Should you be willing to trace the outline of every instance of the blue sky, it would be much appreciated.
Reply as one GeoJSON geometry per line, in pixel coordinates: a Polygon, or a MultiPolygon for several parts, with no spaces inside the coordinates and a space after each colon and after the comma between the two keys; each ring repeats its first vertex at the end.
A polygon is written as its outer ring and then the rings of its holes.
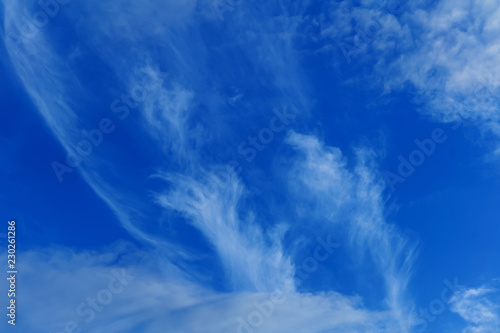
{"type": "MultiPolygon", "coordinates": [[[[500,140],[500,68],[498,64],[500,5],[494,1],[308,1],[250,2],[242,0],[132,1],[29,0],[20,3],[1,1],[0,73],[1,219],[17,221],[18,316],[15,328],[2,319],[1,331],[58,333],[65,332],[301,332],[308,333],[345,332],[500,332],[499,258],[500,140]]],[[[7,248],[7,222],[0,232],[0,246],[7,248]]],[[[0,289],[8,290],[7,280],[1,280],[0,289]]]]}

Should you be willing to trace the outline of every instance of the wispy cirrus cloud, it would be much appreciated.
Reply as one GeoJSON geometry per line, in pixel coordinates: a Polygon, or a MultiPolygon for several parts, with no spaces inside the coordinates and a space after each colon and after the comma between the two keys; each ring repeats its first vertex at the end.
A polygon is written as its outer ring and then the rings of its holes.
{"type": "MultiPolygon", "coordinates": [[[[499,98],[500,74],[497,49],[500,44],[497,21],[500,8],[495,2],[466,1],[460,2],[444,1],[429,8],[423,8],[415,3],[407,8],[414,11],[402,15],[403,22],[412,29],[414,44],[403,49],[395,61],[388,66],[389,79],[384,83],[387,89],[401,89],[407,83],[413,84],[421,96],[428,104],[427,111],[437,118],[446,121],[455,120],[459,117],[470,120],[484,128],[498,133],[498,118],[495,111],[498,107],[499,98]]],[[[378,68],[383,72],[384,66],[378,68]]]]}
{"type": "Polygon", "coordinates": [[[373,262],[384,282],[386,294],[386,304],[393,312],[402,332],[410,332],[409,313],[412,304],[405,292],[413,270],[413,261],[416,254],[415,245],[393,225],[388,224],[385,220],[384,212],[383,185],[376,180],[377,171],[373,159],[373,152],[364,148],[357,149],[355,167],[348,167],[347,159],[338,148],[330,147],[319,141],[316,137],[290,132],[287,141],[300,155],[293,164],[290,176],[290,183],[299,201],[304,203],[298,211],[304,215],[315,216],[317,223],[322,223],[322,228],[346,235],[356,260],[364,260],[365,253],[369,253],[369,259],[373,262]]]}
{"type": "Polygon", "coordinates": [[[379,90],[384,97],[394,92],[414,93],[414,101],[422,113],[439,121],[448,122],[464,119],[467,123],[477,127],[481,132],[499,135],[499,118],[497,110],[500,102],[500,74],[498,50],[500,44],[498,22],[500,8],[497,2],[468,0],[458,2],[445,0],[432,4],[415,1],[384,1],[380,2],[364,1],[359,4],[349,1],[331,4],[325,14],[321,14],[318,21],[308,21],[307,25],[319,25],[321,31],[317,36],[321,50],[335,55],[335,65],[357,66],[369,64],[371,70],[365,75],[347,79],[346,84],[357,84],[369,80],[368,88],[379,90]]]}
{"type": "Polygon", "coordinates": [[[216,250],[231,279],[234,289],[265,292],[275,290],[294,291],[293,270],[289,259],[283,252],[281,244],[283,235],[287,227],[283,225],[276,225],[270,234],[265,235],[260,227],[263,223],[256,223],[254,212],[241,210],[245,189],[234,173],[228,174],[229,180],[222,183],[211,173],[207,173],[204,182],[180,175],[171,175],[166,179],[172,182],[171,190],[167,193],[158,195],[158,201],[163,207],[180,212],[209,240],[216,250]],[[207,188],[211,184],[219,184],[214,188],[207,188]]]}
{"type": "MultiPolygon", "coordinates": [[[[467,323],[467,327],[463,329],[462,333],[484,333],[497,332],[500,328],[500,306],[497,287],[485,285],[478,288],[464,288],[454,293],[450,301],[451,310],[461,316],[467,323]]],[[[498,281],[492,284],[497,285],[498,281]]]]}

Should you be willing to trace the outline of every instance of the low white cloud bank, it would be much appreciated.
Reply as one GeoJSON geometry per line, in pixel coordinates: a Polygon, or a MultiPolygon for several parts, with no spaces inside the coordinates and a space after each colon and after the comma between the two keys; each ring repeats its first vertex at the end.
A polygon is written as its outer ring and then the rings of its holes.
{"type": "Polygon", "coordinates": [[[77,252],[64,248],[41,249],[23,253],[19,268],[22,273],[19,278],[18,315],[16,329],[32,333],[87,332],[91,333],[104,332],[233,332],[237,333],[260,332],[321,332],[327,330],[331,332],[399,332],[390,312],[376,312],[365,310],[359,297],[346,297],[334,292],[313,294],[279,291],[264,293],[226,293],[209,290],[195,283],[178,270],[146,249],[139,249],[131,244],[119,243],[97,252],[87,251],[77,252]]]}

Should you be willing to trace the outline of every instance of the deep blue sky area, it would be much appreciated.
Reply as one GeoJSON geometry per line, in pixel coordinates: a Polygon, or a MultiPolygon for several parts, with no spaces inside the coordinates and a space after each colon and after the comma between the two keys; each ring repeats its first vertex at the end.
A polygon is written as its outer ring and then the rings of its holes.
{"type": "Polygon", "coordinates": [[[29,248],[56,244],[75,247],[79,249],[103,246],[118,239],[131,239],[117,223],[117,219],[95,195],[76,172],[71,175],[66,182],[58,183],[51,166],[52,161],[64,159],[66,154],[45,124],[43,118],[39,115],[23,90],[22,85],[9,68],[9,62],[2,64],[1,86],[2,90],[1,100],[2,110],[1,116],[2,166],[2,213],[7,219],[14,218],[19,221],[20,232],[25,242],[24,247],[29,248]],[[97,228],[102,231],[94,233],[97,228]]]}
{"type": "Polygon", "coordinates": [[[500,45],[500,5],[494,2],[458,1],[307,1],[250,2],[242,0],[93,1],[31,0],[18,3],[1,0],[0,93],[0,243],[5,255],[0,266],[8,278],[8,244],[16,244],[16,283],[0,278],[0,306],[7,311],[0,323],[1,333],[188,332],[241,333],[267,332],[500,333],[499,255],[500,223],[500,140],[500,62],[496,51],[500,45]],[[15,237],[8,232],[9,221],[15,221],[15,237]],[[5,309],[14,299],[16,308],[5,309]]]}

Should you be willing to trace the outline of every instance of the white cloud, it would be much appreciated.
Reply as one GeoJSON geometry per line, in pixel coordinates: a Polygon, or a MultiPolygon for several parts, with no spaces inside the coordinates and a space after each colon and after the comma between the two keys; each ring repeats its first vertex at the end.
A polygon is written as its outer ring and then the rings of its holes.
{"type": "Polygon", "coordinates": [[[234,290],[271,291],[276,289],[285,290],[294,290],[292,267],[289,260],[282,252],[281,243],[284,227],[279,225],[274,227],[274,233],[265,236],[260,226],[263,223],[256,223],[254,215],[251,211],[241,209],[244,192],[244,188],[235,174],[231,172],[225,174],[224,178],[217,178],[213,173],[208,173],[203,182],[181,175],[171,175],[165,178],[173,183],[169,192],[158,196],[158,202],[166,208],[181,212],[196,228],[200,230],[215,248],[219,256],[231,277],[234,290]]]}
{"type": "MultiPolygon", "coordinates": [[[[492,21],[499,8],[498,3],[477,1],[443,1],[428,10],[417,9],[414,14],[405,14],[402,19],[411,28],[415,42],[414,47],[403,49],[398,59],[391,65],[393,77],[387,77],[386,87],[400,89],[405,82],[411,83],[426,97],[429,104],[428,112],[440,119],[447,120],[458,116],[476,121],[483,127],[499,122],[495,111],[498,106],[498,94],[500,69],[496,50],[500,44],[497,31],[493,31],[492,21]]],[[[379,71],[383,73],[385,69],[381,66],[379,71]]]]}
{"type": "Polygon", "coordinates": [[[462,333],[489,333],[498,332],[500,329],[500,305],[498,302],[498,290],[487,286],[483,286],[478,288],[465,289],[457,291],[450,300],[451,310],[461,316],[467,323],[467,327],[463,329],[462,333]]]}
{"type": "MultiPolygon", "coordinates": [[[[20,292],[17,298],[19,303],[17,329],[32,333],[63,332],[68,322],[74,322],[84,332],[94,333],[119,331],[152,333],[163,332],[208,332],[241,333],[256,332],[283,333],[292,331],[300,333],[323,332],[401,332],[394,323],[391,312],[375,312],[364,309],[359,297],[346,297],[334,292],[313,294],[303,294],[292,292],[283,294],[267,293],[228,293],[211,291],[193,282],[180,271],[163,259],[161,254],[138,248],[128,243],[118,243],[106,249],[78,252],[65,248],[40,249],[24,252],[18,268],[21,273],[18,287],[20,292]],[[126,282],[121,291],[112,294],[110,303],[102,305],[99,300],[109,290],[120,287],[116,276],[127,276],[126,282]],[[93,308],[88,298],[96,298],[97,311],[93,308]],[[250,331],[238,327],[248,325],[250,331]],[[247,323],[242,325],[240,319],[247,323]]],[[[3,320],[0,327],[7,324],[3,320]]],[[[5,287],[3,279],[0,286],[5,287]]]]}
{"type": "Polygon", "coordinates": [[[369,76],[346,81],[358,84],[369,82],[372,88],[381,89],[385,95],[395,91],[415,92],[415,101],[423,113],[445,122],[463,119],[484,131],[500,135],[500,117],[497,111],[500,105],[500,63],[499,58],[500,38],[498,20],[500,5],[497,1],[482,1],[472,0],[460,1],[444,0],[430,5],[415,1],[404,2],[400,1],[396,11],[392,10],[391,1],[377,2],[366,2],[361,6],[356,6],[352,1],[331,4],[331,11],[321,16],[321,25],[323,41],[334,46],[339,63],[345,64],[344,53],[353,65],[371,63],[373,70],[369,76]]]}
{"type": "MultiPolygon", "coordinates": [[[[33,1],[21,3],[4,2],[5,15],[4,20],[4,28],[7,33],[4,41],[12,63],[28,94],[45,121],[67,153],[72,156],[81,156],[77,151],[77,144],[86,138],[81,131],[96,127],[95,119],[112,118],[114,126],[124,130],[124,120],[118,119],[112,112],[111,104],[121,94],[108,96],[98,110],[88,107],[86,98],[94,97],[98,94],[83,83],[84,79],[74,61],[66,61],[64,53],[60,51],[51,35],[51,22],[59,19],[57,15],[68,16],[78,13],[81,8],[75,8],[76,4],[60,5],[57,14],[44,25],[38,28],[35,34],[26,37],[25,26],[34,22],[25,19],[25,13],[34,12],[29,5],[34,5],[35,12],[42,10],[33,1]],[[20,40],[8,36],[20,36],[20,40]]],[[[148,81],[147,100],[139,107],[148,131],[156,141],[152,141],[155,146],[171,148],[181,158],[188,159],[190,152],[186,143],[191,136],[185,123],[189,116],[188,110],[191,105],[192,93],[172,80],[165,82],[163,73],[148,60],[129,59],[128,63],[117,62],[115,56],[102,51],[101,56],[110,56],[104,60],[113,65],[118,79],[124,80],[125,84],[115,83],[118,87],[122,85],[124,95],[128,89],[132,96],[141,96],[133,93],[138,88],[144,88],[143,80],[147,75],[148,81]]],[[[108,157],[109,151],[102,145],[94,148],[89,156],[84,156],[83,163],[77,167],[83,178],[110,207],[115,212],[125,228],[138,239],[146,242],[159,244],[158,239],[142,229],[135,218],[143,214],[137,212],[140,205],[135,194],[125,187],[123,182],[117,181],[117,168],[108,157]],[[125,201],[133,201],[137,204],[132,208],[125,201]]],[[[97,15],[102,10],[112,10],[106,6],[109,4],[86,3],[92,8],[92,14],[97,15]]],[[[114,147],[115,158],[127,151],[128,147],[114,147]]],[[[88,29],[97,35],[109,32],[105,29],[88,29]]],[[[102,18],[102,24],[115,21],[102,18]]],[[[154,6],[150,3],[147,10],[154,11],[154,6]]],[[[108,137],[104,137],[104,144],[110,143],[108,137]]],[[[129,121],[138,118],[134,115],[130,115],[129,121]]],[[[64,177],[74,176],[74,172],[64,177]]],[[[68,163],[62,158],[61,163],[68,163]]],[[[143,17],[144,22],[150,21],[143,17]]],[[[137,21],[129,20],[130,24],[137,21]]],[[[131,7],[133,2],[127,2],[131,7]]],[[[101,46],[100,50],[107,50],[101,46]]]]}
{"type": "Polygon", "coordinates": [[[291,185],[295,192],[297,201],[306,203],[304,210],[308,213],[303,218],[316,215],[317,221],[323,224],[322,227],[337,233],[344,233],[350,240],[353,252],[359,258],[363,258],[364,253],[369,253],[371,259],[385,283],[387,304],[398,320],[402,332],[409,332],[409,312],[411,304],[406,294],[407,285],[411,276],[413,259],[415,255],[415,246],[392,225],[385,222],[383,209],[384,203],[382,195],[383,185],[375,181],[377,173],[372,160],[372,151],[358,148],[356,165],[350,169],[346,159],[338,148],[327,146],[314,137],[291,132],[286,141],[299,152],[299,157],[293,164],[289,177],[291,185]]]}

